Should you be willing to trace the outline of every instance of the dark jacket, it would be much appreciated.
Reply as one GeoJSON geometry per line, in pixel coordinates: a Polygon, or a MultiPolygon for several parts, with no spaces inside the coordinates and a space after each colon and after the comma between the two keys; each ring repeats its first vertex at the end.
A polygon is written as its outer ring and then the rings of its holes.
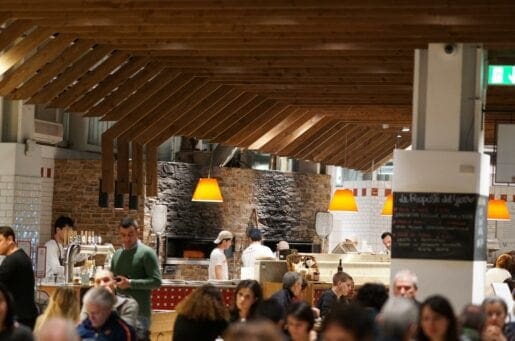
{"type": "Polygon", "coordinates": [[[294,296],[290,290],[288,289],[281,289],[281,290],[275,293],[270,298],[275,299],[283,308],[285,312],[287,310],[286,309],[292,302],[294,298],[294,296]]]}
{"type": "Polygon", "coordinates": [[[228,323],[226,320],[193,320],[188,318],[181,314],[179,314],[175,322],[172,341],[213,341],[219,336],[221,336],[227,327],[228,323]]]}
{"type": "Polygon", "coordinates": [[[119,317],[116,312],[113,311],[104,324],[104,325],[99,328],[95,328],[91,325],[91,321],[87,318],[77,326],[77,332],[82,339],[89,339],[101,341],[115,340],[120,341],[137,341],[135,330],[119,317]]]}
{"type": "Polygon", "coordinates": [[[320,311],[320,315],[321,317],[325,317],[331,310],[333,306],[334,305],[339,302],[339,300],[337,296],[333,291],[332,289],[328,289],[323,292],[319,298],[317,303],[316,306],[320,311]]]}

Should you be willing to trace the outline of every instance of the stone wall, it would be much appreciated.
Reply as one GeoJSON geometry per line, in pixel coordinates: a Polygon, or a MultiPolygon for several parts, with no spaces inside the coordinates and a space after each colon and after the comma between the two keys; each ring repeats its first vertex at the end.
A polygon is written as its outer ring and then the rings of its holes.
{"type": "MultiPolygon", "coordinates": [[[[134,217],[141,223],[143,220],[143,200],[140,200],[138,210],[128,210],[128,204],[127,195],[125,195],[125,204],[123,209],[114,209],[113,195],[110,195],[108,208],[102,208],[98,206],[99,181],[101,170],[100,160],[55,160],[54,194],[53,198],[52,221],[61,215],[66,215],[71,217],[75,222],[78,230],[92,230],[101,235],[103,241],[111,243],[117,246],[120,244],[118,238],[118,232],[117,227],[122,217],[129,216],[134,217]]],[[[148,229],[143,228],[143,230],[148,231],[148,229]]]]}
{"type": "Polygon", "coordinates": [[[182,163],[160,162],[158,168],[159,194],[157,198],[148,199],[146,203],[147,222],[153,203],[167,204],[168,208],[168,219],[167,232],[175,235],[214,239],[220,230],[225,229],[234,232],[237,238],[236,250],[240,250],[244,245],[246,229],[251,225],[252,210],[256,209],[260,226],[263,230],[266,239],[283,239],[310,242],[317,241],[315,229],[315,216],[317,211],[327,211],[330,195],[330,177],[326,175],[277,172],[235,168],[217,168],[212,170],[212,177],[218,178],[224,199],[224,203],[208,203],[192,202],[191,197],[200,174],[205,175],[205,170],[196,165],[182,163]]]}

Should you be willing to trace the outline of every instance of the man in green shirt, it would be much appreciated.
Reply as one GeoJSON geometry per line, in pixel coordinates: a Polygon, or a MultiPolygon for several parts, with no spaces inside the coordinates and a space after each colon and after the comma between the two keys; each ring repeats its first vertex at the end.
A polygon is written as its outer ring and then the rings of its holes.
{"type": "Polygon", "coordinates": [[[151,290],[160,287],[161,283],[161,274],[159,268],[157,256],[154,250],[144,244],[138,239],[139,231],[137,220],[127,217],[121,220],[119,228],[119,233],[122,245],[122,248],[117,250],[114,255],[111,262],[111,271],[116,275],[117,287],[121,293],[131,296],[138,302],[139,308],[138,319],[147,336],[150,325],[151,311],[151,290]]]}

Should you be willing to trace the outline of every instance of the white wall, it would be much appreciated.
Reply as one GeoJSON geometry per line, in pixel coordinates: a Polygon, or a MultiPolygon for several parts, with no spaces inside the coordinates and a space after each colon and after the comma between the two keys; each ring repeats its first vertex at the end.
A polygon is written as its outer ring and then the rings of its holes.
{"type": "Polygon", "coordinates": [[[329,237],[329,251],[331,252],[338,243],[346,239],[358,240],[358,249],[361,251],[382,252],[384,248],[380,237],[383,232],[387,231],[391,231],[391,217],[380,216],[380,213],[386,199],[385,194],[385,189],[391,188],[391,181],[351,181],[344,183],[344,188],[352,189],[357,189],[357,194],[356,199],[358,207],[358,212],[353,214],[347,213],[333,213],[333,230],[329,237]],[[372,195],[372,189],[377,189],[377,196],[372,195]]]}

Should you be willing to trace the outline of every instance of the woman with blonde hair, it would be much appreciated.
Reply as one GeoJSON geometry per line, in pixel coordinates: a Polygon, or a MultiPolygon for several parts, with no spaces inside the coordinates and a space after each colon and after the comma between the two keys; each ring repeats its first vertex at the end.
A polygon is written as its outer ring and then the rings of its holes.
{"type": "Polygon", "coordinates": [[[218,336],[222,335],[227,327],[229,315],[228,311],[224,304],[220,290],[210,284],[199,287],[177,305],[177,320],[176,318],[173,334],[173,341],[180,341],[203,340],[210,341],[215,340],[218,336]]]}
{"type": "Polygon", "coordinates": [[[34,331],[36,335],[45,321],[55,317],[60,317],[71,321],[75,324],[79,322],[80,306],[75,290],[71,287],[64,286],[62,287],[58,287],[52,294],[50,298],[49,303],[44,312],[37,318],[34,331]]]}

